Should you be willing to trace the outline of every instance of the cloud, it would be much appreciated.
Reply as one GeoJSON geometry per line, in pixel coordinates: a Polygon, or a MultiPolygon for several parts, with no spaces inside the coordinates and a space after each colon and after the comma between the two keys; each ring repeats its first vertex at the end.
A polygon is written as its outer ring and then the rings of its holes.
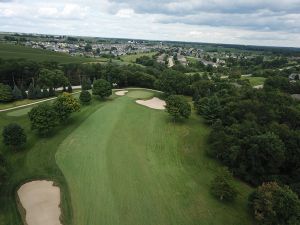
{"type": "Polygon", "coordinates": [[[140,38],[147,39],[190,41],[247,44],[295,46],[300,46],[300,0],[181,0],[79,0],[53,0],[49,1],[37,0],[0,0],[0,31],[12,31],[61,34],[93,36],[140,38]]]}

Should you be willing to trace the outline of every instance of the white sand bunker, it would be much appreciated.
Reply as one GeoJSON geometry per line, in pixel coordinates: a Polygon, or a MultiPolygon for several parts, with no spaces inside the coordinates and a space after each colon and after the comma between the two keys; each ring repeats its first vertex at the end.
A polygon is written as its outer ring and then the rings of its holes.
{"type": "Polygon", "coordinates": [[[120,96],[124,96],[128,91],[126,90],[123,90],[115,92],[116,95],[120,96]]]}
{"type": "Polygon", "coordinates": [[[61,225],[60,218],[61,213],[59,205],[60,205],[60,189],[56,186],[54,186],[52,181],[34,181],[23,184],[17,192],[21,203],[26,212],[26,225],[61,225]]]}
{"type": "Polygon", "coordinates": [[[150,108],[164,110],[166,105],[165,101],[160,99],[156,97],[151,98],[153,99],[147,100],[136,100],[136,103],[146,106],[150,108]]]}

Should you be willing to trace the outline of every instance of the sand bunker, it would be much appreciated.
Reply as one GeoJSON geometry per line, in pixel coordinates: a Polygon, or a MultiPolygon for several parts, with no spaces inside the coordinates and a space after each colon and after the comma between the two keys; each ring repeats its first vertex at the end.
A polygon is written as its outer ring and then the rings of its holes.
{"type": "Polygon", "coordinates": [[[54,186],[52,181],[33,181],[25,184],[21,186],[17,193],[19,197],[21,203],[26,212],[26,224],[31,225],[62,225],[59,219],[61,214],[60,207],[59,208],[60,202],[60,190],[58,187],[54,186]]]}
{"type": "Polygon", "coordinates": [[[137,100],[136,103],[146,106],[150,108],[163,110],[165,109],[165,105],[166,105],[165,101],[160,99],[156,97],[151,98],[153,99],[147,100],[137,100]]]}
{"type": "Polygon", "coordinates": [[[120,96],[124,96],[128,91],[126,90],[123,90],[115,92],[116,95],[120,96]]]}

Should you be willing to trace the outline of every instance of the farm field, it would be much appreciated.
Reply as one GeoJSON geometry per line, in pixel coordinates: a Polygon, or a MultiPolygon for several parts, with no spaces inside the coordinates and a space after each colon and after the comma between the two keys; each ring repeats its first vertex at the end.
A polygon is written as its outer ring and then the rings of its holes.
{"type": "Polygon", "coordinates": [[[245,225],[254,223],[247,211],[247,198],[252,189],[236,179],[236,184],[240,193],[236,201],[231,204],[221,203],[210,194],[210,183],[220,166],[217,162],[207,157],[205,151],[207,147],[206,140],[209,130],[195,114],[187,121],[174,124],[170,119],[166,112],[152,109],[136,104],[135,99],[148,99],[159,94],[151,91],[130,89],[126,96],[118,97],[114,95],[104,102],[94,98],[91,105],[83,107],[80,112],[74,114],[67,125],[56,128],[51,137],[47,138],[40,138],[30,130],[30,125],[26,114],[21,112],[10,115],[6,113],[0,113],[0,127],[12,122],[20,123],[25,129],[28,136],[28,141],[23,152],[12,152],[0,143],[0,147],[8,157],[9,170],[13,175],[1,200],[0,224],[22,225],[22,221],[18,213],[15,201],[15,192],[17,187],[29,180],[38,179],[47,179],[52,180],[61,187],[62,195],[63,225],[97,225],[103,224],[112,225],[125,224],[135,225],[146,224],[176,225],[193,224],[214,225],[241,224],[245,225]]]}
{"type": "Polygon", "coordinates": [[[67,54],[50,51],[39,49],[35,49],[28,47],[16,45],[1,43],[0,44],[0,58],[5,59],[17,59],[22,58],[39,62],[46,61],[55,61],[61,63],[74,63],[95,62],[106,62],[107,60],[108,59],[100,58],[101,59],[90,58],[75,56],[71,56],[67,54]]]}

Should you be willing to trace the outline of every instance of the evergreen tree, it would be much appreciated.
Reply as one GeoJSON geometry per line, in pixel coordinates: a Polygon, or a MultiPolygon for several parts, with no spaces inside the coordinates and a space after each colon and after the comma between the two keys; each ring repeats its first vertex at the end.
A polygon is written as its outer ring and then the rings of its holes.
{"type": "Polygon", "coordinates": [[[37,99],[43,98],[43,94],[39,85],[38,84],[35,88],[35,95],[37,99]]]}
{"type": "Polygon", "coordinates": [[[25,87],[22,85],[21,86],[21,92],[23,99],[26,99],[27,97],[27,95],[25,87]]]}
{"type": "Polygon", "coordinates": [[[89,104],[91,100],[91,94],[88,92],[90,91],[84,90],[80,93],[80,97],[79,98],[82,104],[89,104]]]}
{"type": "Polygon", "coordinates": [[[45,89],[44,87],[42,94],[43,98],[45,98],[49,97],[49,92],[46,87],[45,89]]]}
{"type": "Polygon", "coordinates": [[[0,84],[0,102],[9,102],[13,100],[13,96],[11,87],[9,85],[5,85],[1,83],[0,84]]]}
{"type": "Polygon", "coordinates": [[[49,97],[55,96],[55,92],[52,86],[51,88],[50,86],[49,91],[49,97]]]}
{"type": "Polygon", "coordinates": [[[36,99],[36,92],[34,87],[32,83],[29,85],[28,92],[28,99],[36,99]]]}
{"type": "Polygon", "coordinates": [[[18,100],[23,98],[21,90],[16,86],[18,85],[14,85],[13,92],[12,90],[13,98],[16,100],[18,100]]]}
{"type": "Polygon", "coordinates": [[[67,91],[68,93],[72,93],[73,89],[72,91],[72,87],[70,83],[69,83],[67,91]]]}

